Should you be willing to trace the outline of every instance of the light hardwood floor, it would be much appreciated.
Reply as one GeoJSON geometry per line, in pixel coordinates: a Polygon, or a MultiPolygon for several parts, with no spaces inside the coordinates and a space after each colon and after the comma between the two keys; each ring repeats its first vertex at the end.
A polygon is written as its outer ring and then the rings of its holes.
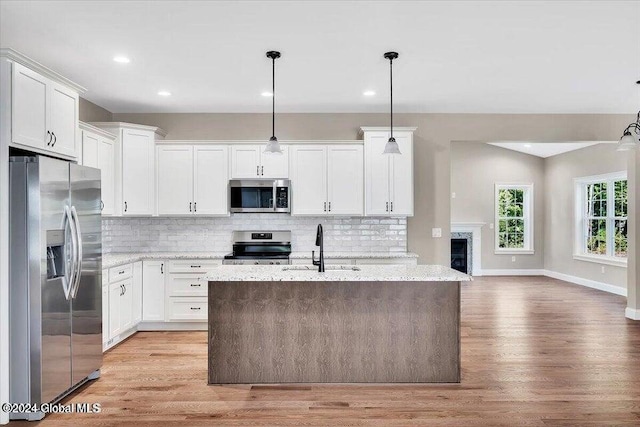
{"type": "Polygon", "coordinates": [[[625,298],[547,278],[533,277],[480,278],[462,287],[462,383],[446,385],[207,386],[207,332],[151,332],[139,333],[105,355],[102,378],[76,393],[68,402],[101,402],[104,411],[97,415],[50,415],[40,425],[45,426],[156,425],[185,427],[207,425],[228,426],[435,426],[640,425],[640,323],[624,319],[625,298]]]}

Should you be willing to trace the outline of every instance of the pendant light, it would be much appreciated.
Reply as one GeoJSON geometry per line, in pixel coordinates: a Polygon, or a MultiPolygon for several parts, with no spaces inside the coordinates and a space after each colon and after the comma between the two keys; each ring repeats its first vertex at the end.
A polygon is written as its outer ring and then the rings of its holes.
{"type": "Polygon", "coordinates": [[[398,58],[398,52],[387,52],[384,54],[384,58],[388,59],[390,64],[390,136],[386,144],[384,149],[383,154],[401,154],[399,147],[393,135],[393,73],[392,75],[393,60],[398,58]]]}
{"type": "MultiPolygon", "coordinates": [[[[626,151],[640,147],[640,110],[637,116],[636,122],[631,124],[624,130],[623,135],[619,141],[617,151],[626,151]]],[[[640,85],[640,80],[635,83],[640,85]]]]}
{"type": "Polygon", "coordinates": [[[277,51],[267,51],[266,56],[272,60],[272,135],[267,143],[265,148],[264,153],[273,154],[283,154],[281,147],[275,134],[275,60],[281,56],[281,53],[277,51]]]}

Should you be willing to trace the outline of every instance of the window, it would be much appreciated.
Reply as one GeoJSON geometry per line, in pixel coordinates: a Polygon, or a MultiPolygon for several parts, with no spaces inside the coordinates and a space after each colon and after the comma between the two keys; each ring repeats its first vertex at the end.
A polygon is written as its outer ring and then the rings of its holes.
{"type": "Polygon", "coordinates": [[[575,251],[574,258],[579,259],[617,265],[626,265],[627,249],[627,200],[628,194],[627,179],[625,172],[589,177],[575,179],[576,207],[576,222],[575,251]]]}
{"type": "Polygon", "coordinates": [[[533,253],[533,184],[496,184],[495,204],[496,218],[495,231],[496,253],[533,253]]]}

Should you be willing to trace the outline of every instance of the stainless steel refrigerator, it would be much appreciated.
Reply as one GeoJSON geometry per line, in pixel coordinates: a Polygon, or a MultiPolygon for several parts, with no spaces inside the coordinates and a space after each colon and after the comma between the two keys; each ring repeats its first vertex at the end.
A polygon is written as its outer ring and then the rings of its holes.
{"type": "MultiPolygon", "coordinates": [[[[101,275],[102,253],[101,230],[101,177],[100,170],[42,156],[10,157],[10,396],[12,402],[38,404],[56,402],[87,380],[99,378],[102,361],[102,330],[101,275]]],[[[42,413],[11,414],[11,418],[36,420],[44,417],[42,413]]]]}

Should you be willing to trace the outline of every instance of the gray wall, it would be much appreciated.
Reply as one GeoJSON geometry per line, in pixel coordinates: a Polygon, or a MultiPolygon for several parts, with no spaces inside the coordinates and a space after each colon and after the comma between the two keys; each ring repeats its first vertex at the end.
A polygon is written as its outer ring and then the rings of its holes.
{"type": "Polygon", "coordinates": [[[482,269],[544,269],[544,223],[545,199],[544,176],[544,159],[539,157],[486,144],[467,142],[452,142],[451,147],[451,191],[456,193],[455,199],[451,198],[451,222],[485,222],[486,224],[482,229],[482,269]],[[524,255],[495,254],[495,230],[490,228],[490,224],[495,222],[495,183],[515,183],[534,184],[534,254],[524,255]],[[511,261],[515,255],[515,262],[511,261]]]}
{"type": "Polygon", "coordinates": [[[80,98],[79,103],[79,120],[85,122],[94,122],[111,121],[113,120],[113,116],[111,112],[83,98],[80,98]]]}
{"type": "Polygon", "coordinates": [[[546,222],[544,259],[545,269],[626,288],[627,284],[627,268],[606,265],[604,274],[601,270],[603,265],[573,259],[575,198],[573,178],[603,174],[627,170],[627,159],[625,155],[615,150],[615,145],[607,144],[600,144],[593,146],[551,157],[546,160],[545,191],[547,199],[545,212],[546,222]]]}
{"type": "MultiPolygon", "coordinates": [[[[415,163],[415,217],[408,219],[408,249],[419,254],[421,263],[450,264],[450,146],[452,141],[480,142],[505,140],[566,141],[597,141],[618,139],[622,130],[636,118],[632,115],[577,114],[553,115],[523,114],[506,115],[500,114],[398,114],[393,122],[398,126],[417,126],[414,151],[415,163]],[[444,238],[431,238],[431,227],[441,227],[444,238]]],[[[113,120],[159,126],[168,132],[167,139],[217,139],[221,140],[254,139],[266,139],[270,134],[270,114],[227,114],[205,113],[183,114],[116,114],[113,120]]],[[[312,114],[277,114],[276,133],[281,140],[338,139],[358,139],[359,126],[387,126],[389,118],[387,114],[316,113],[312,114]]]]}

